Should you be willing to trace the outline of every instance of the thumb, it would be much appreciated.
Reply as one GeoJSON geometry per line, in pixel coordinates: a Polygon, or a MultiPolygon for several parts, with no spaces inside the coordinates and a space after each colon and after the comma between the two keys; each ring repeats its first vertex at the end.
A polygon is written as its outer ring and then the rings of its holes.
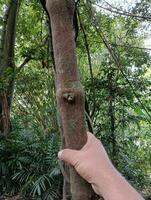
{"type": "Polygon", "coordinates": [[[58,154],[58,157],[59,159],[64,161],[71,165],[75,166],[75,165],[77,161],[76,156],[78,152],[77,150],[67,149],[63,149],[65,150],[61,150],[58,154]]]}

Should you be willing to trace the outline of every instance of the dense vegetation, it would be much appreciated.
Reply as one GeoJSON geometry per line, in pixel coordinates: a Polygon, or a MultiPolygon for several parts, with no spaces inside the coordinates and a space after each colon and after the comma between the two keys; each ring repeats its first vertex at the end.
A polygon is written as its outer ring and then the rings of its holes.
{"type": "MultiPolygon", "coordinates": [[[[77,56],[81,79],[86,93],[87,111],[89,126],[92,124],[94,133],[100,138],[109,154],[114,164],[133,185],[141,190],[147,188],[151,188],[151,95],[151,71],[150,54],[151,50],[144,45],[149,42],[148,37],[150,28],[151,5],[149,0],[134,1],[132,5],[122,2],[110,5],[107,1],[85,0],[77,4],[77,11],[79,27],[79,34],[76,42],[77,48],[77,56]]],[[[0,65],[0,171],[0,196],[20,196],[42,200],[54,200],[61,199],[63,179],[60,170],[57,158],[57,154],[60,144],[59,131],[57,124],[57,112],[55,96],[55,86],[53,50],[51,44],[51,37],[48,26],[48,19],[39,1],[37,0],[22,0],[21,2],[13,0],[0,1],[0,31],[1,36],[0,65]],[[14,2],[18,2],[18,13],[15,36],[16,40],[14,47],[15,52],[12,65],[3,58],[3,36],[7,29],[9,24],[6,14],[8,9],[14,2]],[[10,116],[6,125],[1,107],[6,103],[3,98],[5,93],[8,97],[8,103],[12,92],[14,94],[10,102],[7,106],[10,116]]]]}

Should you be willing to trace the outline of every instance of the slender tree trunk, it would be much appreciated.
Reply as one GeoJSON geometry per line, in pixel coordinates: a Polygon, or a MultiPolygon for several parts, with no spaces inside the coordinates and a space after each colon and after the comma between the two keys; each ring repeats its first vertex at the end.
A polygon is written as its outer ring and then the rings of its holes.
{"type": "Polygon", "coordinates": [[[12,99],[14,88],[14,73],[15,69],[14,56],[15,43],[16,31],[16,21],[18,10],[19,4],[19,0],[11,0],[11,1],[5,12],[3,29],[1,37],[0,56],[0,75],[1,85],[0,90],[1,102],[0,124],[1,122],[0,128],[0,132],[4,133],[6,136],[10,131],[10,112],[12,99]],[[8,126],[9,123],[9,128],[8,126]]]}
{"type": "Polygon", "coordinates": [[[111,68],[111,72],[110,70],[108,77],[109,95],[109,110],[108,110],[110,126],[110,133],[112,148],[112,153],[111,151],[112,157],[112,161],[117,168],[117,148],[116,143],[115,126],[115,107],[114,105],[115,99],[114,82],[113,78],[114,74],[114,70],[113,72],[111,68]]]}
{"type": "MultiPolygon", "coordinates": [[[[84,98],[85,100],[83,88],[80,83],[77,65],[75,48],[74,33],[73,26],[74,4],[74,0],[47,0],[47,9],[49,13],[51,21],[52,33],[53,44],[55,61],[56,71],[56,79],[57,101],[59,110],[61,117],[63,133],[65,138],[65,144],[67,148],[78,149],[82,148],[86,142],[87,138],[85,124],[85,116],[84,109],[85,105],[84,98]]],[[[92,200],[92,190],[90,185],[80,177],[72,167],[70,167],[70,182],[71,188],[72,200],[92,200]]]]}
{"type": "Polygon", "coordinates": [[[3,135],[7,135],[9,133],[10,129],[10,112],[7,101],[7,97],[5,92],[1,92],[0,95],[0,131],[3,135]]]}

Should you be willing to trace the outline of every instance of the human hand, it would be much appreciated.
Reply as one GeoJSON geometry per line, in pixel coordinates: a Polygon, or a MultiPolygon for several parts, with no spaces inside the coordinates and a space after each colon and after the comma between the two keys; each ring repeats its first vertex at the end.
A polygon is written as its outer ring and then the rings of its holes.
{"type": "Polygon", "coordinates": [[[113,171],[113,166],[110,161],[104,148],[102,144],[93,134],[89,133],[87,135],[88,137],[87,142],[81,150],[77,150],[65,149],[59,152],[58,155],[59,159],[64,161],[73,166],[79,174],[82,177],[88,182],[91,184],[94,190],[98,195],[102,192],[100,191],[101,185],[100,180],[102,180],[102,189],[103,191],[104,183],[104,179],[109,175],[109,171],[113,171]]]}

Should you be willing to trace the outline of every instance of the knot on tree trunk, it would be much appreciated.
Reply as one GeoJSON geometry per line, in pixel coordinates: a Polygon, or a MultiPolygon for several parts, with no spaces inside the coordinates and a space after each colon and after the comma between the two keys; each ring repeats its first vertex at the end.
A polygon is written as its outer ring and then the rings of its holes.
{"type": "Polygon", "coordinates": [[[57,95],[56,93],[58,101],[62,104],[62,103],[64,104],[65,103],[72,104],[76,105],[75,104],[81,103],[83,102],[84,104],[85,97],[84,92],[82,87],[80,88],[76,88],[78,89],[72,88],[67,88],[63,89],[65,88],[59,89],[57,91],[57,95]]]}
{"type": "Polygon", "coordinates": [[[70,92],[71,93],[67,93],[63,94],[63,98],[66,100],[70,103],[74,103],[75,98],[75,94],[70,92]]]}

